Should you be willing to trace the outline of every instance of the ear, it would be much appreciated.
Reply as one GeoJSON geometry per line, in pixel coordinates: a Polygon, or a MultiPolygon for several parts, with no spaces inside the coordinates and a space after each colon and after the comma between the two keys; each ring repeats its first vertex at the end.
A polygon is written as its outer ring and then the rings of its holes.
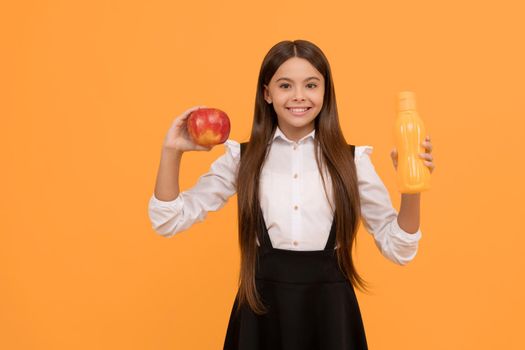
{"type": "Polygon", "coordinates": [[[264,86],[264,97],[267,103],[271,103],[271,99],[269,95],[269,90],[267,85],[266,84],[262,85],[264,86]]]}

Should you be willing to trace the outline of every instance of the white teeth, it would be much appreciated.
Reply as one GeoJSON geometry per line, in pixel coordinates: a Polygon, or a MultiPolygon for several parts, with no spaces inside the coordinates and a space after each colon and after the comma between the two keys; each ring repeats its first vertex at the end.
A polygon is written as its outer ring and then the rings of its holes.
{"type": "Polygon", "coordinates": [[[294,112],[298,113],[306,111],[308,108],[293,109],[291,108],[289,109],[293,112],[294,112]]]}

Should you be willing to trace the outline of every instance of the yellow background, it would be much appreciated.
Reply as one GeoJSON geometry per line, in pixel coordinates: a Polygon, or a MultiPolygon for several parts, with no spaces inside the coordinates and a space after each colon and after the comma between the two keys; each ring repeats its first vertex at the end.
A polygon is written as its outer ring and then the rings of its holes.
{"type": "MultiPolygon", "coordinates": [[[[397,211],[401,198],[395,186],[395,171],[388,153],[394,145],[393,132],[396,92],[410,88],[417,93],[419,111],[433,140],[436,169],[432,175],[432,190],[422,194],[422,239],[415,260],[403,268],[383,258],[370,236],[361,225],[356,256],[359,272],[374,285],[374,295],[358,294],[370,349],[523,349],[524,302],[523,153],[525,122],[523,24],[524,7],[517,1],[292,1],[134,1],[22,1],[3,4],[0,13],[1,218],[0,223],[0,349],[220,349],[222,345],[235,292],[239,261],[235,195],[221,211],[210,213],[206,220],[168,240],[152,231],[146,207],[153,190],[163,138],[173,119],[192,105],[207,105],[225,110],[232,120],[231,139],[245,142],[250,134],[257,76],[263,57],[280,40],[307,39],[322,47],[332,66],[342,127],[349,143],[374,146],[372,160],[390,193],[397,211]]],[[[182,158],[181,189],[190,187],[225,150],[222,144],[209,152],[190,152],[182,158]]]]}

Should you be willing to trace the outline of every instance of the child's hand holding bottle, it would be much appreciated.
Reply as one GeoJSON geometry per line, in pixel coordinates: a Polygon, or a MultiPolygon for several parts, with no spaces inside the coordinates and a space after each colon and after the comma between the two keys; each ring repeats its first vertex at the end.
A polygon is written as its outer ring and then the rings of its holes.
{"type": "Polygon", "coordinates": [[[392,150],[391,154],[397,173],[397,187],[400,192],[413,194],[422,192],[430,189],[430,175],[435,166],[432,162],[433,158],[430,153],[432,148],[429,136],[424,139],[425,131],[425,127],[423,121],[419,116],[416,107],[415,94],[411,91],[403,91],[398,94],[398,113],[393,130],[396,144],[396,148],[392,150]]]}
{"type": "MultiPolygon", "coordinates": [[[[425,159],[423,162],[429,169],[431,174],[432,173],[435,167],[435,165],[433,161],[433,156],[431,155],[432,149],[432,144],[430,140],[430,136],[427,135],[425,140],[421,145],[426,149],[425,153],[418,154],[420,158],[425,159]]],[[[398,159],[398,155],[397,148],[393,148],[391,151],[390,155],[395,169],[397,170],[398,159]]]]}

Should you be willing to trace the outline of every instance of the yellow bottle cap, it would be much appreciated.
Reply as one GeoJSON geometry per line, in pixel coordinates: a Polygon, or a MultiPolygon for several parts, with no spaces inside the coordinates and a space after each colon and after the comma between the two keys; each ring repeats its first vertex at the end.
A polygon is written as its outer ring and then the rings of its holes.
{"type": "Polygon", "coordinates": [[[401,111],[412,110],[416,110],[415,94],[411,91],[403,91],[398,94],[399,99],[398,110],[401,111]]]}

